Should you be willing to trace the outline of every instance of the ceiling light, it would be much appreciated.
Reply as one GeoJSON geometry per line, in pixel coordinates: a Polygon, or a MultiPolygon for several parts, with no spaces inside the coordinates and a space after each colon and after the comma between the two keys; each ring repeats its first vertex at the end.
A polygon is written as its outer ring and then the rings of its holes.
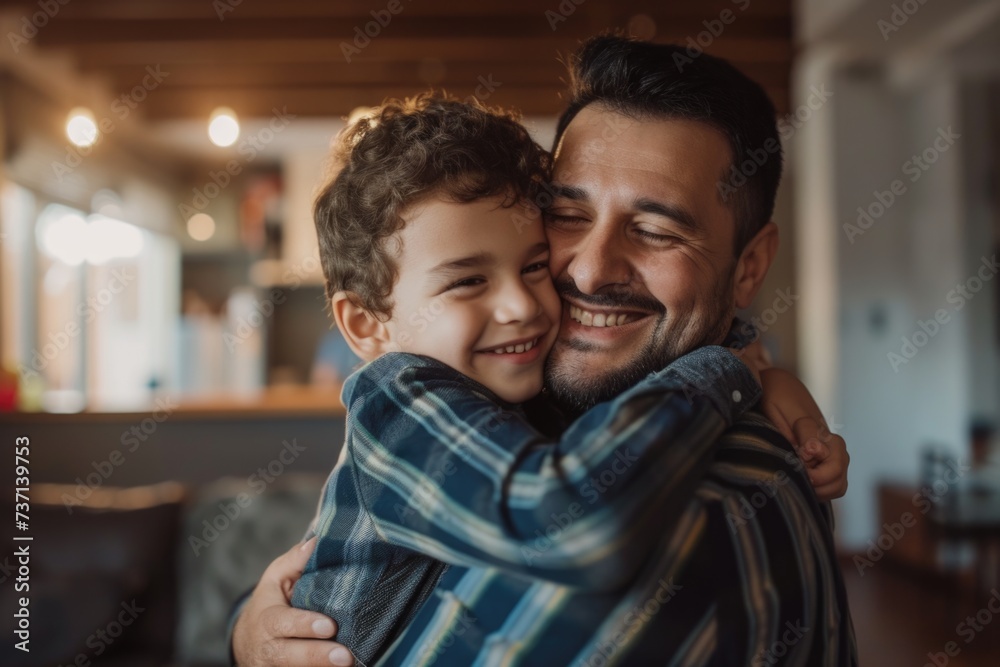
{"type": "Polygon", "coordinates": [[[68,117],[66,125],[66,134],[70,141],[77,146],[82,147],[88,147],[92,145],[97,141],[98,135],[98,129],[93,115],[88,109],[81,107],[77,107],[71,111],[68,117]]]}
{"type": "Polygon", "coordinates": [[[216,226],[213,218],[205,213],[197,213],[187,220],[187,230],[192,239],[199,241],[205,241],[209,239],[214,235],[216,226]]]}
{"type": "Polygon", "coordinates": [[[230,146],[235,143],[239,136],[240,130],[239,124],[234,111],[227,107],[220,107],[213,111],[208,128],[208,133],[211,140],[215,145],[222,147],[230,146]]]}

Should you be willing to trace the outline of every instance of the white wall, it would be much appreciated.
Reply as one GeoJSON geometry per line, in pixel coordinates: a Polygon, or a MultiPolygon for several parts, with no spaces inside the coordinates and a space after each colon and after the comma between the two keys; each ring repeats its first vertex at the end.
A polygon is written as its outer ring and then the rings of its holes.
{"type": "Polygon", "coordinates": [[[871,39],[826,39],[822,34],[849,35],[872,29],[873,4],[852,2],[803,20],[812,27],[795,66],[793,104],[805,103],[810,84],[825,82],[833,92],[826,114],[817,114],[795,138],[790,167],[796,174],[797,261],[802,303],[799,308],[800,362],[801,375],[846,439],[852,456],[849,494],[838,503],[838,537],[843,548],[857,550],[879,534],[875,489],[884,480],[918,483],[920,454],[927,444],[940,444],[967,461],[968,426],[974,415],[1000,421],[1000,355],[996,330],[998,278],[993,280],[961,308],[948,298],[950,291],[976,273],[982,255],[992,256],[992,224],[997,214],[984,179],[995,159],[985,92],[990,80],[981,71],[972,79],[949,55],[963,43],[943,40],[934,26],[954,36],[960,17],[941,16],[906,26],[906,50],[895,51],[892,41],[869,48],[871,39]],[[960,135],[925,171],[913,172],[911,158],[924,153],[949,126],[960,135]],[[858,207],[879,209],[876,192],[889,193],[894,179],[902,187],[875,222],[858,224],[858,207]],[[915,339],[924,343],[909,360],[903,356],[903,338],[915,339]],[[946,45],[932,58],[923,57],[913,44],[946,45]],[[945,324],[930,324],[940,310],[945,324]],[[934,334],[924,338],[920,321],[934,334]],[[889,353],[901,355],[894,366],[889,353]],[[856,225],[850,235],[843,225],[856,225]]]}

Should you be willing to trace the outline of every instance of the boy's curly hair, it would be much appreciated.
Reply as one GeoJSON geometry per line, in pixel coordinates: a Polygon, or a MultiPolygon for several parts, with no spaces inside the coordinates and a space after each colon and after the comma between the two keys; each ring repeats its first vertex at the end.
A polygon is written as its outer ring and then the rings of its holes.
{"type": "Polygon", "coordinates": [[[403,227],[402,213],[408,206],[431,195],[441,195],[461,204],[492,196],[502,196],[504,207],[535,201],[549,174],[550,159],[546,151],[533,141],[515,113],[432,93],[425,93],[406,100],[389,100],[343,130],[333,149],[333,164],[340,170],[322,190],[315,203],[314,216],[328,297],[341,290],[356,294],[356,304],[380,316],[388,316],[392,309],[391,294],[396,278],[396,267],[387,249],[387,241],[403,227]]]}

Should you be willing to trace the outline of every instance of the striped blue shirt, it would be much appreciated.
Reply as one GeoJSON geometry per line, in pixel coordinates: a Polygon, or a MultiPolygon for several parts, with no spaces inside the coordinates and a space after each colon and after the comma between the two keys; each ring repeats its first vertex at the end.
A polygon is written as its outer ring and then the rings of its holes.
{"type": "Polygon", "coordinates": [[[806,667],[857,666],[858,660],[842,575],[835,557],[832,537],[797,455],[761,414],[747,413],[719,439],[712,463],[676,522],[657,512],[665,528],[654,532],[660,541],[647,555],[638,572],[622,587],[601,591],[519,576],[499,568],[450,567],[432,596],[378,665],[521,665],[591,667],[618,665],[737,666],[790,665],[806,667]]]}

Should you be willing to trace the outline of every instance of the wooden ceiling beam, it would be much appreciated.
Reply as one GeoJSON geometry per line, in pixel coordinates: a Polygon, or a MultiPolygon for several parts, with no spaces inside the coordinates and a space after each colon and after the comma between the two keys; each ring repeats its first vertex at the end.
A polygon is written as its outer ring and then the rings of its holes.
{"type": "MultiPolygon", "coordinates": [[[[250,87],[274,85],[365,85],[377,82],[388,84],[449,85],[474,83],[480,76],[490,76],[504,82],[515,81],[521,84],[555,85],[565,74],[565,68],[554,60],[550,62],[526,65],[508,64],[484,61],[472,62],[395,62],[355,63],[349,66],[342,63],[303,63],[293,67],[269,64],[252,65],[226,64],[212,67],[190,64],[169,64],[163,67],[171,72],[164,85],[169,87],[178,86],[202,87],[223,86],[237,86],[250,87]]],[[[86,71],[107,76],[119,88],[134,86],[146,73],[145,66],[132,64],[98,68],[86,71]]]]}
{"type": "MultiPolygon", "coordinates": [[[[38,34],[38,44],[44,47],[97,44],[174,41],[184,42],[209,41],[225,43],[246,40],[271,41],[275,35],[294,40],[302,39],[346,41],[371,39],[376,42],[384,38],[401,39],[450,40],[460,36],[467,39],[500,38],[512,43],[536,39],[551,40],[556,37],[548,19],[540,11],[537,16],[496,16],[485,18],[453,16],[410,16],[402,14],[390,18],[383,27],[370,15],[355,18],[295,17],[251,18],[236,17],[223,21],[163,18],[151,19],[103,19],[53,20],[38,34]]],[[[791,34],[791,22],[786,18],[772,18],[747,15],[725,26],[721,35],[727,38],[778,39],[789,41],[791,34]]],[[[688,37],[695,38],[706,30],[705,19],[698,17],[680,17],[673,15],[652,15],[659,27],[658,38],[671,37],[685,42],[688,37]]],[[[582,39],[608,28],[625,27],[630,14],[616,13],[607,24],[594,23],[593,17],[557,24],[558,39],[582,39]]]]}
{"type": "MultiPolygon", "coordinates": [[[[474,84],[482,77],[505,83],[515,82],[519,85],[538,85],[559,88],[566,76],[566,68],[555,60],[548,62],[519,64],[476,61],[421,63],[416,62],[335,64],[319,63],[306,63],[291,67],[269,64],[252,65],[228,64],[210,67],[188,64],[167,64],[163,69],[170,72],[163,84],[164,88],[184,87],[189,88],[296,86],[366,86],[376,82],[382,85],[429,86],[449,88],[474,84]]],[[[735,61],[734,65],[752,79],[765,86],[787,87],[789,75],[789,63],[746,63],[735,61]]],[[[144,65],[117,65],[84,72],[102,75],[110,81],[115,90],[129,90],[148,74],[144,65]]]]}
{"type": "MultiPolygon", "coordinates": [[[[219,20],[220,14],[209,0],[87,0],[68,4],[60,10],[60,20],[93,19],[147,19],[154,18],[199,20],[206,19],[219,20]]],[[[224,21],[237,17],[256,18],[296,17],[315,18],[348,18],[367,17],[373,9],[385,8],[389,0],[281,0],[244,0],[231,3],[233,11],[221,13],[224,21]]],[[[524,16],[542,16],[546,10],[558,10],[560,0],[505,0],[501,2],[470,2],[466,0],[401,0],[405,14],[413,16],[454,16],[487,17],[519,15],[524,16]]],[[[630,0],[627,5],[628,13],[668,13],[672,16],[701,18],[716,15],[726,8],[739,12],[740,5],[731,0],[672,0],[665,8],[663,0],[630,0]]],[[[757,16],[791,16],[791,0],[753,0],[746,10],[757,16]]],[[[22,0],[6,4],[37,11],[37,0],[22,0]]],[[[594,10],[581,7],[580,14],[594,10]]],[[[626,11],[622,6],[617,11],[626,11]]]]}
{"type": "MultiPolygon", "coordinates": [[[[354,86],[316,88],[300,87],[216,90],[195,89],[155,90],[137,108],[143,117],[152,120],[184,118],[208,118],[215,106],[224,105],[233,108],[241,118],[265,118],[273,115],[273,109],[287,109],[288,113],[306,117],[336,117],[348,115],[356,107],[377,104],[386,98],[414,95],[425,90],[424,86],[384,86],[375,85],[366,87],[354,86]]],[[[562,106],[556,89],[551,86],[537,87],[510,84],[502,86],[482,98],[486,103],[516,107],[526,114],[548,115],[559,112],[562,106]]],[[[449,89],[452,94],[462,98],[475,94],[475,85],[449,89]]]]}
{"type": "MultiPolygon", "coordinates": [[[[233,106],[243,117],[268,116],[273,106],[288,106],[290,111],[305,116],[337,116],[389,96],[410,95],[431,86],[462,96],[473,94],[481,76],[501,83],[489,102],[518,107],[530,114],[557,114],[566,70],[559,60],[574,52],[585,38],[612,27],[623,27],[637,14],[649,15],[656,25],[656,41],[686,44],[705,32],[707,24],[728,9],[736,17],[708,44],[707,52],[727,59],[767,89],[782,112],[787,108],[790,71],[793,57],[791,0],[753,0],[741,10],[742,0],[632,0],[625,2],[585,2],[554,27],[546,16],[571,0],[506,0],[502,3],[461,0],[400,0],[403,9],[366,45],[353,43],[355,36],[390,0],[218,0],[234,9],[220,16],[210,0],[79,0],[60,7],[59,12],[35,37],[32,45],[48,55],[66,55],[82,75],[107,83],[120,94],[130,91],[145,78],[147,65],[171,73],[147,98],[138,113],[157,119],[202,117],[218,104],[233,106]],[[345,57],[343,45],[362,46],[345,57]]],[[[6,10],[37,11],[37,0],[6,2],[6,10]]]]}
{"type": "MultiPolygon", "coordinates": [[[[79,45],[72,49],[81,66],[90,69],[126,64],[201,64],[207,66],[231,64],[262,64],[293,65],[301,63],[334,63],[347,66],[363,62],[417,62],[428,59],[467,61],[492,61],[512,63],[535,63],[556,61],[561,54],[571,54],[579,45],[578,40],[536,39],[531,40],[454,38],[449,40],[383,37],[375,40],[347,63],[340,47],[341,40],[318,39],[286,40],[240,40],[224,43],[205,41],[126,42],[114,44],[95,44],[79,45]]],[[[711,43],[708,52],[719,57],[751,63],[782,63],[791,61],[792,47],[789,41],[776,39],[739,39],[722,36],[711,43]]]]}
{"type": "MultiPolygon", "coordinates": [[[[373,86],[328,86],[319,88],[302,86],[218,89],[184,88],[154,91],[138,107],[138,113],[150,120],[186,118],[208,118],[213,109],[221,105],[232,107],[242,118],[267,118],[273,114],[273,109],[286,109],[289,113],[304,117],[339,117],[348,115],[355,107],[376,105],[386,98],[411,96],[427,89],[419,85],[373,86]]],[[[491,104],[515,108],[527,115],[556,115],[564,108],[561,87],[506,84],[489,93],[487,89],[479,89],[482,101],[491,104]]],[[[788,87],[773,87],[767,89],[780,113],[786,113],[788,106],[788,87]]],[[[461,98],[476,94],[476,85],[449,87],[448,92],[461,98]]]]}

